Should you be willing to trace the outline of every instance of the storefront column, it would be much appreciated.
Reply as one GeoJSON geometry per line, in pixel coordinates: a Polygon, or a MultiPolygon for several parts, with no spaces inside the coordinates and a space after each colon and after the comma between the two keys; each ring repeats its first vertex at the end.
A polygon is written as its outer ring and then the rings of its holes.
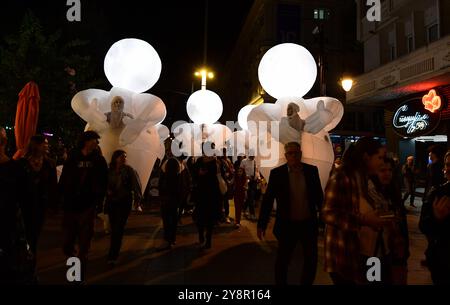
{"type": "Polygon", "coordinates": [[[399,156],[399,143],[400,137],[394,132],[392,124],[392,120],[395,112],[384,109],[385,134],[387,143],[387,151],[390,152],[394,153],[395,155],[399,156]]]}

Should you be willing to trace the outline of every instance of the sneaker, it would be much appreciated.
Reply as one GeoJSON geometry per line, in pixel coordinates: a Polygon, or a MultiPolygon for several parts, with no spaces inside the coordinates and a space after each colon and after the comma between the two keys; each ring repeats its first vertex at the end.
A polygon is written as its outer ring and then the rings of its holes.
{"type": "Polygon", "coordinates": [[[138,212],[143,212],[143,210],[141,206],[138,206],[137,209],[138,212]]]}
{"type": "Polygon", "coordinates": [[[235,229],[240,229],[241,225],[242,224],[236,223],[238,224],[235,224],[234,228],[235,226],[235,229]]]}
{"type": "Polygon", "coordinates": [[[230,218],[228,217],[226,217],[225,222],[228,224],[232,223],[231,222],[230,218]]]}

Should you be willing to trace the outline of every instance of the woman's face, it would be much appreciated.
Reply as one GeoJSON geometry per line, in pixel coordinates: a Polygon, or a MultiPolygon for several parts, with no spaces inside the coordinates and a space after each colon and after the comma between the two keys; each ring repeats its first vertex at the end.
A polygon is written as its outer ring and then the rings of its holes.
{"type": "Polygon", "coordinates": [[[120,167],[126,164],[126,160],[127,156],[126,154],[124,154],[120,155],[117,159],[117,166],[120,167]]]}
{"type": "Polygon", "coordinates": [[[446,179],[449,181],[450,181],[450,156],[446,158],[445,157],[444,167],[443,171],[446,179]]]}
{"type": "Polygon", "coordinates": [[[117,98],[113,100],[111,106],[111,110],[114,112],[119,112],[123,111],[124,105],[124,103],[122,99],[121,98],[117,98]]]}
{"type": "Polygon", "coordinates": [[[365,154],[365,159],[368,172],[369,176],[370,175],[378,174],[377,173],[380,169],[384,163],[385,152],[384,149],[378,149],[377,153],[373,155],[369,156],[368,154],[365,154]]]}
{"type": "Polygon", "coordinates": [[[378,171],[377,175],[379,180],[382,185],[388,185],[391,183],[393,176],[393,170],[391,164],[384,162],[378,171]]]}

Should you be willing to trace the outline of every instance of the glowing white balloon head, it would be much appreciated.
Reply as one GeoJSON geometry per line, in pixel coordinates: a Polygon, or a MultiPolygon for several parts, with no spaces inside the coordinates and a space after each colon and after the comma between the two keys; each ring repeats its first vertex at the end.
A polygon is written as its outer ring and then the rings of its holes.
{"type": "Polygon", "coordinates": [[[317,68],[315,60],[309,51],[305,48],[299,45],[291,43],[285,43],[274,46],[265,53],[258,67],[258,76],[261,84],[265,91],[273,97],[278,99],[286,96],[299,97],[303,97],[313,86],[317,76],[317,68]]]}
{"type": "Polygon", "coordinates": [[[242,108],[241,109],[238,114],[238,122],[241,128],[245,130],[248,130],[247,118],[252,109],[253,109],[258,106],[254,105],[247,105],[242,108]]]}
{"type": "Polygon", "coordinates": [[[106,55],[104,61],[104,68],[105,74],[112,86],[127,89],[134,92],[140,93],[146,91],[152,87],[159,79],[162,67],[161,59],[156,51],[151,45],[144,41],[139,39],[123,39],[116,42],[111,46],[106,55]]]}
{"type": "Polygon", "coordinates": [[[218,121],[221,116],[223,111],[223,107],[222,102],[220,98],[215,92],[209,90],[203,89],[205,90],[199,90],[193,93],[189,98],[186,106],[188,115],[193,122],[197,124],[212,124],[218,121]]]}

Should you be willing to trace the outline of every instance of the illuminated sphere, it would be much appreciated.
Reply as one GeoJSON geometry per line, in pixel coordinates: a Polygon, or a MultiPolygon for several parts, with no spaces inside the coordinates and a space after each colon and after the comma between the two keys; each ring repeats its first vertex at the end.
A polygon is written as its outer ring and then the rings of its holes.
{"type": "Polygon", "coordinates": [[[123,39],[114,43],[110,48],[107,53],[104,60],[104,68],[105,74],[112,86],[130,90],[134,92],[139,93],[146,91],[152,87],[159,79],[162,67],[161,59],[155,49],[149,44],[143,40],[130,38],[132,39],[123,39]]]}
{"type": "Polygon", "coordinates": [[[188,99],[186,107],[188,115],[193,122],[197,124],[212,124],[218,121],[221,116],[223,111],[223,107],[222,102],[220,98],[214,91],[206,90],[199,90],[193,93],[188,99]]]}
{"type": "Polygon", "coordinates": [[[258,67],[258,76],[261,84],[265,91],[273,97],[277,99],[288,96],[293,97],[303,97],[313,86],[317,76],[317,68],[315,60],[309,51],[305,48],[299,45],[291,43],[285,43],[274,46],[265,53],[258,67]]]}
{"type": "Polygon", "coordinates": [[[257,106],[255,105],[247,105],[242,108],[241,109],[238,114],[238,122],[240,126],[243,130],[248,130],[248,126],[247,121],[248,116],[252,109],[253,109],[257,106]]]}

